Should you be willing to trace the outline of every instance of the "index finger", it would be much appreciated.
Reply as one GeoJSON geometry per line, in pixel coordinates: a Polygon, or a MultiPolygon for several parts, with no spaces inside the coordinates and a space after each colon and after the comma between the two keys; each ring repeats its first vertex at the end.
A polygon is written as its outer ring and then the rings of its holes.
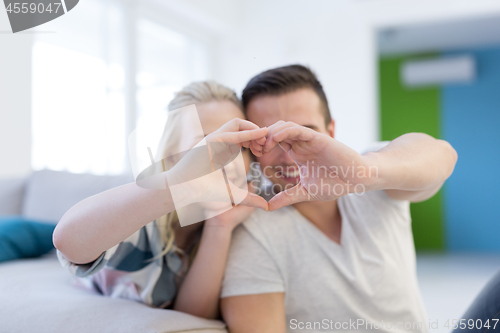
{"type": "Polygon", "coordinates": [[[268,131],[267,128],[258,128],[251,130],[246,130],[235,132],[228,132],[219,134],[215,139],[218,141],[226,142],[230,143],[239,144],[246,142],[263,138],[267,135],[268,131]]]}
{"type": "Polygon", "coordinates": [[[272,133],[268,136],[267,141],[264,146],[263,153],[267,153],[272,149],[278,144],[286,140],[299,141],[309,141],[313,139],[315,131],[300,125],[296,125],[291,127],[287,127],[277,132],[272,133]]]}
{"type": "Polygon", "coordinates": [[[235,118],[225,124],[215,132],[214,133],[234,132],[246,130],[250,130],[259,129],[259,126],[249,121],[239,118],[235,118]]]}

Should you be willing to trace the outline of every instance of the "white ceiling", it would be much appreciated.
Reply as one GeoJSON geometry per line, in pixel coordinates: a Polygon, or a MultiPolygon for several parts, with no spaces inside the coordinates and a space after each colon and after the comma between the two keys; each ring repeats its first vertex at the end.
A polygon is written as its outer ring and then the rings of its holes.
{"type": "Polygon", "coordinates": [[[377,32],[377,41],[379,54],[383,56],[450,50],[471,47],[477,47],[495,44],[500,44],[500,16],[487,17],[465,20],[392,27],[393,28],[384,28],[377,32]]]}

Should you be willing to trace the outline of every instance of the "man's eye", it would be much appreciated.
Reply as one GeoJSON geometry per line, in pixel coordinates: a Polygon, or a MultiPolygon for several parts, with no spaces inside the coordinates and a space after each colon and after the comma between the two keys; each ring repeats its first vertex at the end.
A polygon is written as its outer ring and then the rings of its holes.
{"type": "Polygon", "coordinates": [[[311,129],[318,132],[319,130],[317,126],[311,125],[303,125],[303,126],[311,129]]]}

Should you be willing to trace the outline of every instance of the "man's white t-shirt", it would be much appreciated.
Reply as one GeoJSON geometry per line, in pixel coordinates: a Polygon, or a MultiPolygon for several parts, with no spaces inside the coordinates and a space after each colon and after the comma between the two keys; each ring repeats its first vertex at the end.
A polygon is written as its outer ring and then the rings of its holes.
{"type": "Polygon", "coordinates": [[[399,332],[428,332],[428,322],[418,286],[416,272],[416,260],[408,201],[393,200],[381,190],[357,194],[350,194],[337,199],[342,221],[340,245],[329,238],[292,206],[272,212],[257,210],[241,225],[234,230],[221,293],[222,298],[241,295],[281,292],[285,293],[285,307],[288,332],[356,331],[399,332]]]}

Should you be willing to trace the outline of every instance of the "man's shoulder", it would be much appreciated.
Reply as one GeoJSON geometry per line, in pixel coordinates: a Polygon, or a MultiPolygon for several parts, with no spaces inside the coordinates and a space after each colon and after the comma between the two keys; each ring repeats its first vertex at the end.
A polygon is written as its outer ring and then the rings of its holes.
{"type": "Polygon", "coordinates": [[[390,198],[385,192],[384,190],[376,190],[357,194],[353,193],[339,198],[339,204],[343,213],[353,218],[353,221],[370,221],[371,226],[376,225],[375,221],[380,221],[387,225],[389,221],[398,221],[404,225],[411,223],[410,204],[408,200],[398,200],[390,198]]]}
{"type": "Polygon", "coordinates": [[[235,229],[233,236],[236,239],[246,238],[250,237],[256,240],[260,243],[265,246],[277,241],[278,239],[283,238],[295,229],[293,226],[295,222],[295,217],[292,211],[293,207],[284,207],[276,211],[268,212],[257,208],[244,222],[235,229]]]}
{"type": "Polygon", "coordinates": [[[288,206],[277,210],[269,212],[267,212],[261,209],[257,209],[243,222],[243,226],[250,228],[254,228],[254,227],[266,229],[270,229],[270,230],[285,226],[291,224],[289,223],[295,219],[292,212],[293,207],[288,206]]]}

